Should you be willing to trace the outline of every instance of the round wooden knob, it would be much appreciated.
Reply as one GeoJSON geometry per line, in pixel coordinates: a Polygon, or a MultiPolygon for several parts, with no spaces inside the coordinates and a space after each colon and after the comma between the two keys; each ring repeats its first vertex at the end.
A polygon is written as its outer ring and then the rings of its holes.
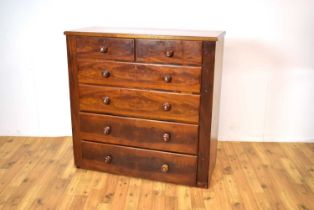
{"type": "Polygon", "coordinates": [[[165,54],[167,57],[173,57],[174,55],[174,51],[172,50],[167,50],[165,54]]]}
{"type": "Polygon", "coordinates": [[[109,103],[110,105],[110,98],[107,96],[106,95],[103,99],[104,104],[108,105],[109,103]]]}
{"type": "Polygon", "coordinates": [[[161,167],[161,172],[166,173],[169,171],[169,167],[168,164],[163,164],[161,167]]]}
{"type": "Polygon", "coordinates": [[[102,53],[107,53],[108,51],[108,47],[107,46],[103,46],[99,48],[101,49],[99,51],[102,53]]]}
{"type": "Polygon", "coordinates": [[[110,126],[106,126],[104,129],[104,133],[105,135],[109,135],[111,131],[111,127],[110,126]]]}
{"type": "Polygon", "coordinates": [[[164,132],[163,137],[164,142],[169,142],[170,141],[170,137],[171,137],[170,133],[165,133],[164,132]]]}
{"type": "Polygon", "coordinates": [[[109,164],[110,162],[111,164],[112,159],[113,158],[109,155],[108,155],[104,157],[105,163],[109,164]]]}
{"type": "Polygon", "coordinates": [[[166,102],[166,103],[163,104],[163,110],[165,111],[169,111],[171,108],[171,104],[170,104],[166,102]]]}
{"type": "Polygon", "coordinates": [[[104,70],[103,72],[102,70],[102,75],[105,79],[106,78],[110,77],[110,72],[108,70],[104,70]]]}
{"type": "Polygon", "coordinates": [[[164,80],[166,83],[170,83],[172,79],[171,75],[166,75],[164,76],[164,80]]]}

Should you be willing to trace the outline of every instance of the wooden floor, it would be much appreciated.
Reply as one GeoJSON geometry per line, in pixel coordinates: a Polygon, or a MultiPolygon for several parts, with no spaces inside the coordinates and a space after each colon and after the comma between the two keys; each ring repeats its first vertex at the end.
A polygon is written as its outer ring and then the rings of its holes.
{"type": "Polygon", "coordinates": [[[192,209],[209,209],[216,210],[241,209],[258,210],[273,209],[314,210],[314,144],[288,143],[258,143],[218,142],[218,158],[210,189],[201,189],[114,175],[75,168],[73,162],[71,138],[32,138],[0,137],[0,209],[95,209],[108,209],[112,210],[127,209],[141,209],[145,210],[162,209],[177,210],[192,209]]]}

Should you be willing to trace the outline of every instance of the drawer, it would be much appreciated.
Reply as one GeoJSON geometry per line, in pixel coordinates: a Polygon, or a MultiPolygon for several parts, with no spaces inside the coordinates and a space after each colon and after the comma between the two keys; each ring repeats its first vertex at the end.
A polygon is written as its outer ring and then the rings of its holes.
{"type": "Polygon", "coordinates": [[[130,63],[106,61],[97,61],[83,60],[78,62],[78,78],[80,83],[93,84],[101,84],[105,85],[125,87],[146,88],[153,89],[199,93],[200,91],[200,81],[201,69],[200,67],[167,65],[149,64],[130,63]]]}
{"type": "Polygon", "coordinates": [[[156,119],[178,121],[193,123],[198,123],[199,115],[198,111],[199,107],[200,96],[191,94],[182,94],[153,91],[109,87],[105,87],[88,85],[81,85],[79,87],[79,93],[80,111],[87,111],[120,115],[156,119]]]}
{"type": "Polygon", "coordinates": [[[141,39],[137,39],[136,42],[136,61],[142,62],[155,63],[181,64],[184,65],[201,65],[202,61],[202,41],[193,41],[171,40],[157,40],[141,39]]]}
{"type": "Polygon", "coordinates": [[[191,185],[196,184],[196,156],[186,155],[164,152],[133,148],[129,147],[97,143],[82,141],[82,158],[83,156],[82,167],[84,168],[98,170],[118,174],[134,176],[151,179],[157,179],[161,181],[191,185]]]}
{"type": "Polygon", "coordinates": [[[99,37],[87,37],[84,36],[76,38],[76,54],[78,59],[92,59],[92,60],[96,59],[113,60],[130,61],[134,61],[134,39],[107,38],[99,37]]]}
{"type": "Polygon", "coordinates": [[[176,123],[130,118],[96,114],[84,113],[80,113],[80,138],[95,141],[116,144],[139,147],[160,150],[191,154],[196,154],[198,142],[198,126],[189,124],[176,123]]]}

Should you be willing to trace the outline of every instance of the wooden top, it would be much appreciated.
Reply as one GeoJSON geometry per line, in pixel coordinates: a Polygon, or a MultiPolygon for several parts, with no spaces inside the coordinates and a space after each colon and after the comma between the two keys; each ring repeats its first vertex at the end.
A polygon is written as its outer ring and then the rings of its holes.
{"type": "Polygon", "coordinates": [[[180,30],[158,29],[152,29],[116,28],[92,27],[88,27],[90,28],[85,28],[68,31],[63,32],[66,35],[72,35],[95,36],[109,37],[120,38],[137,38],[160,39],[166,39],[187,40],[193,40],[212,41],[216,41],[225,35],[225,31],[206,31],[184,30],[180,30]]]}

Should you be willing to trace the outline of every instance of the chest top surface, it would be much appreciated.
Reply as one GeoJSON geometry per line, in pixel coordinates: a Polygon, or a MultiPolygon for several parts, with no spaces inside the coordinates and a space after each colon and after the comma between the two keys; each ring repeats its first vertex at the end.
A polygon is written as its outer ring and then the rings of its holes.
{"type": "Polygon", "coordinates": [[[164,29],[145,29],[135,28],[137,29],[131,28],[118,28],[96,27],[87,27],[89,28],[84,28],[67,31],[63,33],[67,35],[96,36],[110,37],[123,38],[136,38],[159,39],[168,39],[189,40],[213,41],[217,41],[225,35],[225,31],[206,31],[186,30],[164,29]]]}

